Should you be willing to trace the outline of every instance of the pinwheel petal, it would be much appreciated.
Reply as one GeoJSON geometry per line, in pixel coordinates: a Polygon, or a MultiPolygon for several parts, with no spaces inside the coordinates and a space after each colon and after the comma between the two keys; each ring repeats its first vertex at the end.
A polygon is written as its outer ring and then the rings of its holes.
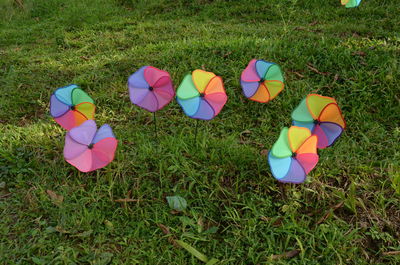
{"type": "Polygon", "coordinates": [[[265,75],[265,78],[263,79],[270,81],[280,81],[282,84],[284,81],[284,80],[282,72],[280,68],[277,64],[272,64],[268,69],[268,70],[265,75]]]}
{"type": "Polygon", "coordinates": [[[271,100],[275,98],[284,88],[284,84],[280,81],[265,81],[264,84],[266,87],[268,91],[270,97],[269,100],[271,100]]]}
{"type": "Polygon", "coordinates": [[[106,138],[116,138],[111,128],[108,124],[104,124],[98,129],[92,141],[92,144],[95,144],[102,140],[106,138]]]}
{"type": "Polygon", "coordinates": [[[311,153],[305,153],[303,154],[298,154],[296,157],[296,159],[300,164],[304,170],[305,174],[307,175],[316,165],[318,163],[319,157],[317,154],[311,153]]]}
{"type": "Polygon", "coordinates": [[[318,140],[317,136],[313,135],[309,137],[308,137],[297,150],[296,152],[297,156],[296,157],[301,154],[317,154],[317,144],[318,140]]]}
{"type": "Polygon", "coordinates": [[[137,105],[139,105],[147,95],[147,94],[151,92],[148,88],[140,88],[138,87],[134,88],[130,87],[129,89],[129,93],[131,102],[137,105]]]}
{"type": "Polygon", "coordinates": [[[323,149],[327,147],[328,147],[329,143],[327,136],[326,136],[324,131],[321,129],[320,125],[317,125],[314,127],[313,134],[317,136],[318,140],[318,142],[317,146],[319,149],[323,149]]]}
{"type": "Polygon", "coordinates": [[[269,151],[268,160],[273,176],[278,180],[279,180],[283,178],[288,174],[291,164],[292,158],[290,157],[280,158],[276,157],[270,152],[269,151]]]}
{"type": "Polygon", "coordinates": [[[259,77],[260,78],[265,78],[265,76],[268,70],[273,64],[274,63],[267,62],[263,60],[257,60],[255,64],[256,70],[259,77]]]}
{"type": "Polygon", "coordinates": [[[75,127],[80,125],[87,120],[85,116],[84,116],[79,112],[70,110],[63,115],[54,119],[58,124],[68,131],[75,127]]]}
{"type": "Polygon", "coordinates": [[[75,141],[81,144],[86,145],[90,145],[96,133],[97,129],[96,123],[92,120],[87,120],[79,126],[71,129],[69,132],[70,137],[75,141]]]}
{"type": "MultiPolygon", "coordinates": [[[[314,120],[314,119],[310,112],[308,106],[307,108],[307,103],[306,98],[301,101],[301,102],[295,109],[292,113],[292,119],[297,122],[306,122],[304,123],[313,122],[314,120]]],[[[304,127],[306,126],[302,126],[300,127],[304,127]]]]}
{"type": "Polygon", "coordinates": [[[196,88],[193,82],[192,77],[189,73],[188,75],[186,75],[177,90],[177,97],[182,100],[190,99],[192,98],[199,97],[200,93],[199,92],[196,88]]]}
{"type": "Polygon", "coordinates": [[[315,124],[312,122],[303,122],[295,121],[295,120],[291,123],[295,126],[302,127],[309,129],[312,132],[314,128],[315,124]]]}
{"type": "Polygon", "coordinates": [[[270,100],[270,96],[268,91],[265,85],[264,84],[260,84],[257,91],[250,99],[261,103],[265,103],[269,101],[270,100]]]}
{"type": "Polygon", "coordinates": [[[118,141],[114,138],[106,138],[94,144],[92,151],[92,162],[91,171],[101,168],[102,168],[109,164],[114,158],[115,153],[117,146],[118,141]]]}
{"type": "Polygon", "coordinates": [[[165,77],[170,79],[170,76],[168,72],[161,70],[151,66],[148,66],[144,71],[144,77],[147,82],[150,86],[155,87],[157,82],[162,78],[166,78],[165,77]]]}
{"type": "Polygon", "coordinates": [[[297,160],[292,158],[291,163],[290,169],[286,176],[280,179],[279,181],[287,183],[291,183],[298,184],[304,182],[306,178],[306,174],[303,168],[297,160]]]}
{"type": "Polygon", "coordinates": [[[328,122],[335,123],[339,125],[344,129],[346,125],[340,109],[338,105],[335,103],[331,103],[327,105],[326,105],[324,109],[321,112],[319,119],[320,122],[328,122]]]}
{"type": "Polygon", "coordinates": [[[172,83],[170,78],[166,76],[162,77],[155,83],[153,92],[156,97],[158,104],[158,110],[161,109],[169,103],[173,98],[175,94],[174,89],[173,91],[172,83]]]}
{"type": "Polygon", "coordinates": [[[341,4],[344,5],[345,5],[351,0],[341,0],[341,4]]]}
{"type": "Polygon", "coordinates": [[[299,148],[305,141],[305,140],[311,136],[311,131],[306,128],[294,126],[291,126],[288,131],[288,141],[292,152],[296,152],[299,148]]]}
{"type": "Polygon", "coordinates": [[[198,111],[192,116],[192,118],[204,120],[211,120],[216,115],[214,110],[211,106],[207,101],[208,100],[200,99],[200,103],[198,111]]]}
{"type": "Polygon", "coordinates": [[[55,118],[59,117],[63,115],[68,111],[69,111],[70,107],[64,103],[58,100],[56,96],[54,94],[51,96],[50,103],[50,112],[53,118],[55,118]]]}
{"type": "Polygon", "coordinates": [[[332,146],[335,142],[341,135],[343,131],[343,128],[337,124],[335,123],[325,122],[321,122],[320,125],[320,127],[323,131],[327,139],[327,146],[332,146]]]}
{"type": "Polygon", "coordinates": [[[89,149],[88,149],[82,153],[82,154],[72,159],[66,159],[66,161],[75,167],[80,171],[83,172],[87,172],[91,171],[92,165],[92,151],[89,149]]]}
{"type": "MultiPolygon", "coordinates": [[[[241,75],[241,81],[246,82],[257,82],[260,80],[260,76],[258,76],[255,64],[256,64],[257,60],[256,59],[252,59],[244,70],[241,75]]],[[[257,85],[258,87],[258,82],[257,85]]]]}
{"type": "Polygon", "coordinates": [[[147,83],[144,77],[144,73],[145,69],[149,66],[146,66],[142,67],[137,71],[131,75],[128,79],[128,87],[131,91],[132,89],[134,90],[137,88],[144,88],[148,89],[150,85],[147,83]]]}
{"type": "Polygon", "coordinates": [[[72,100],[72,91],[79,87],[76,85],[67,85],[69,86],[62,87],[57,89],[54,93],[58,100],[68,105],[73,105],[72,100]]]}
{"type": "Polygon", "coordinates": [[[286,127],[284,127],[281,131],[278,139],[274,144],[272,147],[271,152],[274,157],[281,158],[290,157],[292,154],[292,150],[291,152],[288,140],[288,133],[289,129],[286,127]]]}
{"type": "Polygon", "coordinates": [[[73,140],[69,134],[68,132],[65,139],[64,151],[63,149],[64,157],[67,161],[68,160],[74,159],[83,153],[88,149],[88,146],[83,144],[81,144],[73,140]]]}
{"type": "Polygon", "coordinates": [[[89,119],[94,119],[95,107],[95,105],[91,103],[87,102],[83,102],[85,103],[81,103],[75,106],[75,110],[81,113],[86,119],[91,120],[89,119]]]}
{"type": "Polygon", "coordinates": [[[241,84],[244,95],[248,98],[251,98],[256,93],[259,86],[259,82],[249,82],[241,81],[241,84]]]}
{"type": "Polygon", "coordinates": [[[144,109],[149,110],[147,111],[153,112],[157,111],[159,106],[158,103],[156,96],[155,96],[153,91],[148,91],[148,92],[142,100],[135,105],[137,105],[144,109]]]}
{"type": "Polygon", "coordinates": [[[216,76],[214,73],[201,70],[197,69],[192,72],[192,76],[193,82],[195,85],[195,86],[200,93],[204,93],[211,79],[216,76]]]}
{"type": "Polygon", "coordinates": [[[90,96],[85,92],[82,89],[78,88],[74,88],[72,92],[72,104],[75,105],[77,105],[86,102],[94,104],[94,102],[90,96]]]}
{"type": "Polygon", "coordinates": [[[306,101],[308,109],[310,113],[315,121],[319,117],[321,112],[326,106],[327,105],[331,103],[336,103],[336,100],[330,97],[327,97],[315,94],[310,94],[306,97],[306,101]]]}
{"type": "Polygon", "coordinates": [[[192,117],[198,111],[200,103],[200,97],[196,97],[187,99],[181,99],[178,97],[176,98],[179,105],[180,105],[187,116],[192,117]]]}
{"type": "Polygon", "coordinates": [[[216,76],[212,78],[208,84],[204,92],[206,96],[207,95],[215,93],[226,93],[224,87],[222,78],[218,76],[216,76]]]}
{"type": "Polygon", "coordinates": [[[205,96],[204,98],[214,110],[214,116],[218,115],[221,110],[225,104],[227,100],[227,97],[225,93],[213,93],[205,96]]]}

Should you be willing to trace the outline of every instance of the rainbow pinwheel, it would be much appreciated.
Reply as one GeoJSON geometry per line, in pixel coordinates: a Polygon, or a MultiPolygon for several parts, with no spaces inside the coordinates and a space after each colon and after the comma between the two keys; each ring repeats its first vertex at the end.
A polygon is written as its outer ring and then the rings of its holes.
{"type": "Polygon", "coordinates": [[[345,5],[346,8],[350,8],[357,7],[360,5],[361,1],[362,0],[341,0],[341,4],[344,5],[345,5]]]}
{"type": "Polygon", "coordinates": [[[129,77],[128,81],[128,85],[130,97],[131,101],[138,106],[151,112],[154,112],[161,109],[165,106],[174,98],[175,94],[173,87],[172,81],[168,72],[161,70],[151,66],[144,66],[136,72],[129,77]]]}
{"type": "Polygon", "coordinates": [[[59,88],[51,95],[50,104],[50,112],[55,121],[65,129],[69,130],[81,124],[85,121],[90,119],[94,119],[95,107],[94,102],[90,96],[89,96],[82,90],[76,85],[70,85],[63,87],[59,88]]]}
{"type": "Polygon", "coordinates": [[[305,181],[307,175],[316,165],[318,163],[319,157],[317,153],[317,136],[311,134],[311,132],[307,128],[292,126],[288,129],[287,127],[283,128],[277,141],[273,146],[268,156],[269,164],[273,175],[278,181],[286,183],[301,183],[305,181]]]}
{"type": "Polygon", "coordinates": [[[284,80],[282,72],[280,68],[277,64],[268,62],[263,60],[252,59],[241,75],[241,80],[240,80],[244,95],[251,100],[253,100],[262,103],[266,103],[275,98],[284,88],[284,80]]]}
{"type": "Polygon", "coordinates": [[[68,132],[65,139],[64,154],[66,161],[82,172],[88,172],[105,167],[107,165],[114,159],[114,155],[117,147],[118,142],[115,137],[110,126],[105,124],[98,129],[94,120],[87,120],[79,126],[72,129],[68,132]]]}
{"type": "Polygon", "coordinates": [[[191,75],[187,73],[177,90],[177,101],[182,108],[185,114],[191,118],[205,120],[211,120],[219,113],[227,101],[227,97],[222,78],[211,72],[207,72],[202,70],[194,70],[191,75]]]}
{"type": "Polygon", "coordinates": [[[333,145],[342,133],[346,126],[346,124],[339,107],[335,99],[315,94],[309,94],[306,98],[302,100],[298,107],[292,112],[293,125],[308,128],[312,133],[318,137],[318,148],[322,149],[333,145]]]}

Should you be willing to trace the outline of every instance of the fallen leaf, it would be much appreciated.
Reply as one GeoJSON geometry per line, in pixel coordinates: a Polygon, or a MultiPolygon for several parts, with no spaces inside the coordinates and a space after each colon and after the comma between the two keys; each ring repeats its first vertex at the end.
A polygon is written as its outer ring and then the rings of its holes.
{"type": "Polygon", "coordinates": [[[162,224],[157,224],[157,225],[162,231],[165,235],[172,235],[168,237],[168,241],[175,247],[180,247],[179,244],[177,244],[176,240],[175,240],[173,235],[170,232],[169,228],[166,226],[162,224]]]}
{"type": "Polygon", "coordinates": [[[113,201],[116,202],[125,203],[128,202],[139,202],[142,200],[138,199],[124,198],[122,199],[117,199],[113,201]]]}
{"type": "Polygon", "coordinates": [[[264,149],[260,151],[260,155],[265,156],[267,156],[269,152],[269,150],[268,149],[264,149]]]}
{"type": "Polygon", "coordinates": [[[335,82],[339,80],[339,74],[335,74],[334,79],[335,82]]]}
{"type": "Polygon", "coordinates": [[[259,218],[263,221],[269,222],[271,219],[271,218],[263,216],[262,216],[259,218]]]}
{"type": "Polygon", "coordinates": [[[339,208],[341,208],[344,204],[344,202],[341,202],[331,207],[329,211],[317,221],[316,225],[318,225],[322,223],[328,219],[333,212],[339,208]]]}
{"type": "Polygon", "coordinates": [[[272,255],[272,260],[275,260],[285,258],[291,258],[297,256],[300,252],[300,250],[291,250],[293,251],[289,251],[285,253],[276,255],[272,255]]]}
{"type": "Polygon", "coordinates": [[[312,65],[309,63],[307,63],[307,67],[312,71],[318,74],[323,75],[325,76],[331,74],[328,72],[322,72],[317,69],[312,65]]]}
{"type": "Polygon", "coordinates": [[[314,26],[320,23],[317,21],[313,21],[313,22],[308,25],[310,26],[314,26]]]}
{"type": "Polygon", "coordinates": [[[400,255],[400,251],[389,251],[387,252],[386,252],[381,253],[385,256],[389,256],[400,255]]]}
{"type": "Polygon", "coordinates": [[[57,232],[64,234],[69,234],[71,233],[60,226],[56,226],[55,229],[57,232]]]}
{"type": "Polygon", "coordinates": [[[356,51],[352,53],[353,57],[355,55],[363,56],[362,57],[366,56],[366,53],[362,51],[356,51]]]}
{"type": "Polygon", "coordinates": [[[60,206],[62,204],[64,197],[61,195],[57,195],[54,191],[50,190],[48,190],[46,191],[53,203],[57,205],[58,206],[60,206]]]}
{"type": "Polygon", "coordinates": [[[187,202],[186,201],[183,197],[179,196],[167,196],[166,199],[171,209],[178,211],[183,211],[185,210],[187,206],[187,202]]]}

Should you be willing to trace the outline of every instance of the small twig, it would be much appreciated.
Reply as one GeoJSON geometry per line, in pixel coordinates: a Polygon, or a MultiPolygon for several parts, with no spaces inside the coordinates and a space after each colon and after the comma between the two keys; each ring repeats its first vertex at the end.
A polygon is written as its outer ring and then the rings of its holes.
{"type": "Polygon", "coordinates": [[[382,255],[387,256],[389,256],[400,255],[400,251],[389,251],[387,252],[383,252],[382,255]]]}

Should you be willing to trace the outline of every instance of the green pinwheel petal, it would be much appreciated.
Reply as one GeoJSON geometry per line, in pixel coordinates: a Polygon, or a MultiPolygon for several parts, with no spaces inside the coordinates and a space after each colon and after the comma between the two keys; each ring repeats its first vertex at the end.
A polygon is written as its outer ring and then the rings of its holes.
{"type": "Polygon", "coordinates": [[[177,97],[181,99],[188,99],[196,97],[200,95],[193,82],[191,73],[185,76],[182,82],[179,86],[177,90],[177,97]]]}
{"type": "Polygon", "coordinates": [[[291,151],[288,139],[288,130],[290,130],[286,127],[284,127],[281,131],[280,135],[278,139],[274,144],[271,151],[273,156],[280,158],[283,158],[288,157],[292,155],[292,151],[291,151]]]}
{"type": "Polygon", "coordinates": [[[94,104],[94,102],[92,98],[85,92],[79,88],[75,88],[72,93],[72,104],[75,105],[85,102],[88,102],[94,104]]]}
{"type": "Polygon", "coordinates": [[[292,113],[292,115],[291,115],[293,120],[301,122],[313,122],[313,120],[314,120],[309,111],[307,105],[306,98],[301,101],[301,102],[292,113]]]}
{"type": "Polygon", "coordinates": [[[275,64],[269,67],[267,72],[264,78],[266,80],[277,80],[283,82],[284,82],[284,80],[282,72],[279,66],[275,64]]]}

